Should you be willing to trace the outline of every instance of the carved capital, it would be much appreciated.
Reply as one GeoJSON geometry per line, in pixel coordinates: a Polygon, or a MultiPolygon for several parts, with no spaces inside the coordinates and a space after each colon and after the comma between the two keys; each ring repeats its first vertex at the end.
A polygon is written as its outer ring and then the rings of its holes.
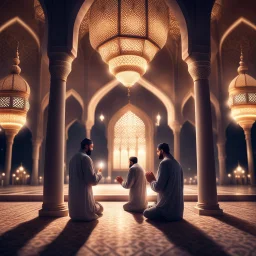
{"type": "Polygon", "coordinates": [[[51,79],[54,80],[62,80],[66,82],[67,80],[67,78],[70,73],[72,69],[72,65],[73,57],[69,55],[66,53],[49,53],[49,70],[51,75],[51,79]]]}
{"type": "Polygon", "coordinates": [[[194,82],[201,79],[208,79],[211,72],[210,61],[189,61],[187,62],[188,66],[188,70],[194,82]]]}

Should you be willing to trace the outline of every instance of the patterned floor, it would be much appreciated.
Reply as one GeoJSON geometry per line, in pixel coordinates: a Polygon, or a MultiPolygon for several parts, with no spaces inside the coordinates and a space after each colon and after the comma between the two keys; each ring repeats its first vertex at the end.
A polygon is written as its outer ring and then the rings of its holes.
{"type": "Polygon", "coordinates": [[[194,203],[185,203],[184,221],[169,223],[149,222],[140,214],[132,214],[122,211],[122,202],[102,202],[105,209],[103,216],[96,221],[88,223],[80,222],[73,222],[67,217],[57,219],[45,218],[37,218],[41,203],[16,203],[0,202],[0,255],[87,255],[165,255],[215,255],[231,255],[252,256],[256,255],[256,202],[227,202],[219,204],[226,214],[221,217],[213,217],[199,216],[193,212],[194,203]]]}

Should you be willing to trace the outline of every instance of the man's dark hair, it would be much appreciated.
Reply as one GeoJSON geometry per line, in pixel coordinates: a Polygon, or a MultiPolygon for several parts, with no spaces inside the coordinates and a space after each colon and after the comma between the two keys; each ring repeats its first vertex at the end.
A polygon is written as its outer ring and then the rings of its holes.
{"type": "Polygon", "coordinates": [[[91,140],[87,138],[85,138],[81,143],[81,149],[83,149],[84,150],[86,145],[88,145],[88,146],[92,144],[93,144],[92,140],[91,140]]]}
{"type": "Polygon", "coordinates": [[[134,163],[134,164],[138,162],[138,161],[137,157],[130,157],[129,160],[134,163]]]}
{"type": "Polygon", "coordinates": [[[163,150],[164,153],[169,154],[170,154],[170,149],[168,144],[166,143],[162,143],[158,145],[158,149],[161,150],[163,150]]]}

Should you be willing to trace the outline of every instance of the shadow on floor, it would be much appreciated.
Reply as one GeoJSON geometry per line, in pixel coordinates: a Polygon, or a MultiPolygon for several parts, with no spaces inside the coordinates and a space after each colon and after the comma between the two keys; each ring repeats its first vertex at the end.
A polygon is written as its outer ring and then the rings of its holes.
{"type": "MultiPolygon", "coordinates": [[[[175,222],[171,222],[165,223],[167,222],[153,221],[148,220],[146,221],[156,228],[160,230],[170,242],[174,244],[176,249],[178,248],[181,253],[186,255],[187,253],[191,255],[204,255],[204,256],[208,255],[212,255],[216,256],[217,255],[228,256],[229,254],[227,253],[217,244],[200,229],[185,220],[175,222]]],[[[172,255],[173,248],[168,251],[166,255],[172,255]]]]}
{"type": "Polygon", "coordinates": [[[134,219],[138,224],[142,224],[144,220],[143,214],[141,213],[130,213],[132,214],[134,219]]]}
{"type": "Polygon", "coordinates": [[[256,237],[256,225],[252,225],[252,224],[240,218],[238,218],[232,215],[226,213],[225,212],[223,216],[215,216],[215,218],[222,222],[234,227],[240,230],[250,234],[256,237]]]}
{"type": "Polygon", "coordinates": [[[36,235],[50,224],[55,219],[51,218],[40,218],[38,217],[26,222],[25,222],[10,230],[0,236],[0,255],[17,255],[18,251],[31,239],[36,236],[36,235]]]}
{"type": "Polygon", "coordinates": [[[98,220],[97,220],[90,222],[76,222],[69,220],[67,224],[63,230],[60,234],[53,242],[46,246],[46,248],[39,254],[42,255],[46,255],[44,256],[53,255],[75,255],[79,250],[86,242],[90,236],[92,232],[97,225],[98,224],[98,220]]]}

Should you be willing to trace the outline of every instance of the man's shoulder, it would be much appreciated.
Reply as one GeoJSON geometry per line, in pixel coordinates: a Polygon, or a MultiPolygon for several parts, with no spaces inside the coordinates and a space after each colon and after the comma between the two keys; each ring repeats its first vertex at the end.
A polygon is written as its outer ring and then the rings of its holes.
{"type": "Polygon", "coordinates": [[[135,171],[138,170],[143,170],[144,172],[144,170],[140,165],[136,163],[136,164],[133,165],[130,169],[131,171],[131,169],[135,171]]]}
{"type": "Polygon", "coordinates": [[[91,161],[91,159],[88,155],[84,153],[79,151],[79,152],[76,153],[73,157],[73,158],[77,158],[75,159],[79,158],[84,160],[91,161]]]}

